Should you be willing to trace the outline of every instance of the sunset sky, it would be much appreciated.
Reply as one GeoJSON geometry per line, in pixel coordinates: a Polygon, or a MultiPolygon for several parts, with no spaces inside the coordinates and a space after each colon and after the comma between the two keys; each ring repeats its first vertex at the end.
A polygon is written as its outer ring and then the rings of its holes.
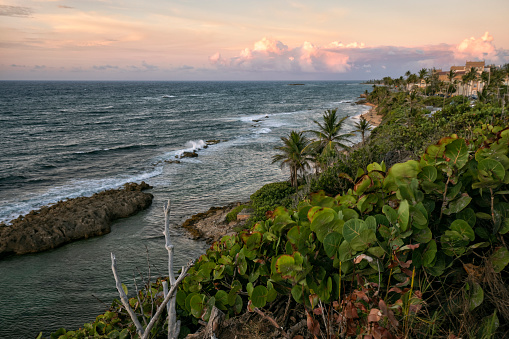
{"type": "Polygon", "coordinates": [[[466,1],[462,0],[421,1],[371,0],[349,1],[327,0],[261,0],[253,1],[209,0],[148,0],[0,0],[0,80],[360,80],[402,75],[408,70],[415,72],[424,67],[448,68],[454,64],[463,65],[466,60],[485,60],[488,64],[509,64],[509,0],[466,1]]]}

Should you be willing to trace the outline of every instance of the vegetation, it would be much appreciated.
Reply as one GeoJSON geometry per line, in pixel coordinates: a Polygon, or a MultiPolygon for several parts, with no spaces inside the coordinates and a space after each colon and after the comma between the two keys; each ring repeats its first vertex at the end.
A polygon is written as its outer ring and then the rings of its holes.
{"type": "Polygon", "coordinates": [[[236,207],[226,215],[225,220],[226,223],[229,223],[233,221],[237,220],[237,216],[243,209],[248,207],[248,205],[240,205],[236,207]]]}
{"type": "MultiPolygon", "coordinates": [[[[509,128],[507,122],[507,104],[499,94],[492,93],[476,102],[462,96],[449,98],[425,95],[438,93],[440,86],[433,90],[409,88],[405,85],[393,90],[390,86],[375,87],[366,99],[377,104],[384,121],[361,145],[327,158],[328,167],[313,175],[308,171],[320,158],[331,139],[322,138],[316,133],[317,141],[309,141],[301,131],[282,138],[284,144],[274,161],[290,168],[291,182],[267,184],[250,197],[254,211],[253,223],[249,228],[215,242],[198,260],[182,283],[177,294],[177,311],[181,324],[181,335],[199,330],[201,321],[207,322],[214,307],[223,311],[228,319],[254,311],[269,320],[281,337],[366,338],[501,338],[509,335],[509,153],[509,128]],[[291,198],[301,183],[301,190],[313,192],[296,203],[291,198]],[[433,113],[424,107],[431,105],[442,109],[433,113]],[[302,178],[306,173],[313,177],[308,185],[302,178]]],[[[134,336],[136,329],[117,301],[109,312],[68,337],[64,329],[51,335],[56,338],[95,336],[107,338],[134,336]]],[[[150,318],[154,309],[161,301],[161,285],[159,281],[136,293],[130,303],[142,322],[150,318]]],[[[322,133],[339,124],[332,111],[326,111],[323,124],[317,124],[322,133]]],[[[166,337],[166,323],[162,319],[153,333],[154,337],[166,337]]],[[[420,75],[424,80],[430,74],[421,70],[420,75]]],[[[507,93],[507,87],[499,87],[498,93],[507,93]]],[[[402,84],[405,80],[401,77],[396,83],[402,84]]]]}
{"type": "Polygon", "coordinates": [[[281,168],[288,167],[290,170],[290,181],[293,187],[297,188],[298,184],[299,174],[303,174],[306,170],[310,168],[308,155],[306,149],[309,144],[309,141],[302,132],[291,131],[288,137],[281,137],[283,144],[285,145],[275,148],[281,152],[273,156],[272,163],[281,162],[281,168]]]}

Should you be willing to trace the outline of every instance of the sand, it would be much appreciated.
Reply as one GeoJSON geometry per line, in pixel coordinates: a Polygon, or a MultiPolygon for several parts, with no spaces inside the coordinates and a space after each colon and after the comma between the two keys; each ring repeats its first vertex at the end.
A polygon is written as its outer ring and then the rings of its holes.
{"type": "Polygon", "coordinates": [[[364,104],[372,107],[371,108],[367,113],[366,113],[360,116],[362,117],[368,121],[373,127],[379,126],[382,120],[382,116],[377,114],[376,110],[377,106],[373,104],[369,103],[364,104]]]}

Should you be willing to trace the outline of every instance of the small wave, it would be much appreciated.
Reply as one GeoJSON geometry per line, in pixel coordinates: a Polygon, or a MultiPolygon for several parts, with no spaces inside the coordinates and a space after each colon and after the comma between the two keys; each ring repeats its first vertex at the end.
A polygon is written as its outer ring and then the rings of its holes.
{"type": "Polygon", "coordinates": [[[171,95],[162,95],[162,98],[174,98],[177,96],[171,95]]]}
{"type": "Polygon", "coordinates": [[[162,174],[163,166],[158,166],[150,171],[137,174],[127,175],[121,175],[114,177],[100,179],[80,180],[75,180],[61,186],[54,187],[42,193],[32,193],[24,197],[20,197],[20,201],[0,201],[0,222],[7,222],[16,218],[20,215],[24,215],[28,213],[32,210],[38,209],[49,204],[55,203],[59,201],[82,196],[90,196],[94,194],[105,190],[118,188],[128,182],[139,182],[144,181],[162,174]]]}
{"type": "Polygon", "coordinates": [[[196,150],[203,149],[207,145],[205,141],[201,140],[197,140],[199,141],[188,141],[185,145],[186,148],[184,149],[179,150],[175,152],[175,155],[179,157],[185,152],[192,152],[196,150]]]}
{"type": "Polygon", "coordinates": [[[272,130],[269,128],[262,128],[260,129],[255,131],[254,133],[257,134],[266,134],[271,132],[272,130]]]}
{"type": "Polygon", "coordinates": [[[77,151],[73,153],[76,154],[95,154],[104,152],[113,151],[121,152],[139,149],[149,148],[153,148],[158,146],[157,145],[149,144],[147,145],[135,145],[121,146],[112,148],[96,149],[85,151],[77,151]]]}

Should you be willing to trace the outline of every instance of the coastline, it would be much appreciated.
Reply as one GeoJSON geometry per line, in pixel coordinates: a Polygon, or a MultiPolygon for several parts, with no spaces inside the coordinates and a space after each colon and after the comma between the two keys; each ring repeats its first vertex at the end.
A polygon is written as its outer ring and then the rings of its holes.
{"type": "Polygon", "coordinates": [[[361,115],[361,118],[363,118],[367,120],[373,127],[376,127],[380,125],[382,121],[382,116],[378,115],[376,111],[376,110],[378,106],[374,104],[366,102],[362,104],[371,107],[368,112],[365,113],[361,115]]]}

